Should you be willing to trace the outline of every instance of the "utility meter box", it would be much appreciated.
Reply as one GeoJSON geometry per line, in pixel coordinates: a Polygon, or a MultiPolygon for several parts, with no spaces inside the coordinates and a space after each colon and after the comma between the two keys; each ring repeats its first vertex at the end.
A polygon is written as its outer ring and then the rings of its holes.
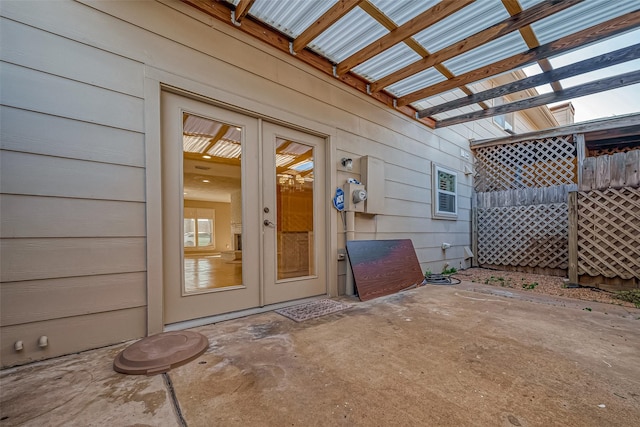
{"type": "Polygon", "coordinates": [[[344,210],[347,211],[360,212],[364,212],[365,201],[367,198],[367,193],[363,184],[345,183],[343,187],[344,195],[344,210]]]}
{"type": "Polygon", "coordinates": [[[370,214],[381,214],[385,212],[385,197],[384,193],[385,185],[385,168],[383,160],[369,156],[363,156],[360,160],[361,180],[366,186],[368,198],[364,204],[364,212],[370,214]]]}

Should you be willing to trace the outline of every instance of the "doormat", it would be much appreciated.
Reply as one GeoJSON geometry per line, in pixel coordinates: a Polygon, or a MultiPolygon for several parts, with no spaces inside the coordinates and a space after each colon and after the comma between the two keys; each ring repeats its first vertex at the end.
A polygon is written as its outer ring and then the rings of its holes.
{"type": "Polygon", "coordinates": [[[344,310],[351,307],[353,304],[344,303],[328,299],[322,299],[281,309],[275,310],[275,312],[297,322],[300,322],[344,310]]]}

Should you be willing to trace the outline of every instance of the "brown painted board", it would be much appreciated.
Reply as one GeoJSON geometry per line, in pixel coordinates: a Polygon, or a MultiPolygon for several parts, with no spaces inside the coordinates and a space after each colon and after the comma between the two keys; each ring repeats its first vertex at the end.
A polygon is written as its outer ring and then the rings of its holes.
{"type": "Polygon", "coordinates": [[[402,240],[356,240],[347,242],[347,251],[354,276],[356,286],[360,300],[364,301],[386,295],[392,294],[422,282],[424,278],[411,239],[402,240]]]}

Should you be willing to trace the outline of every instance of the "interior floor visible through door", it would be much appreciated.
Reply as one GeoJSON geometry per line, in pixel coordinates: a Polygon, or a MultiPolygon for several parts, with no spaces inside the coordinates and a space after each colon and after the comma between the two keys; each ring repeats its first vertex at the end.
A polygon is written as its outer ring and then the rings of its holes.
{"type": "Polygon", "coordinates": [[[186,293],[197,292],[210,289],[242,285],[242,260],[225,261],[219,254],[215,255],[185,255],[184,260],[184,271],[185,289],[186,293]]]}

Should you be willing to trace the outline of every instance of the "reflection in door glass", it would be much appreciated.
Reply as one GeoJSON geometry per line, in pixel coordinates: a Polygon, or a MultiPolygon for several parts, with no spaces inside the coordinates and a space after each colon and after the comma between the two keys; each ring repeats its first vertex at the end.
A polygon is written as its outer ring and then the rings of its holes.
{"type": "Polygon", "coordinates": [[[183,112],[183,165],[184,219],[183,223],[184,243],[184,293],[199,293],[242,284],[242,260],[241,149],[242,131],[239,127],[183,112]]]}
{"type": "Polygon", "coordinates": [[[277,234],[277,279],[283,279],[307,276],[315,274],[314,216],[314,158],[313,147],[283,139],[278,138],[276,144],[277,234]]]}

